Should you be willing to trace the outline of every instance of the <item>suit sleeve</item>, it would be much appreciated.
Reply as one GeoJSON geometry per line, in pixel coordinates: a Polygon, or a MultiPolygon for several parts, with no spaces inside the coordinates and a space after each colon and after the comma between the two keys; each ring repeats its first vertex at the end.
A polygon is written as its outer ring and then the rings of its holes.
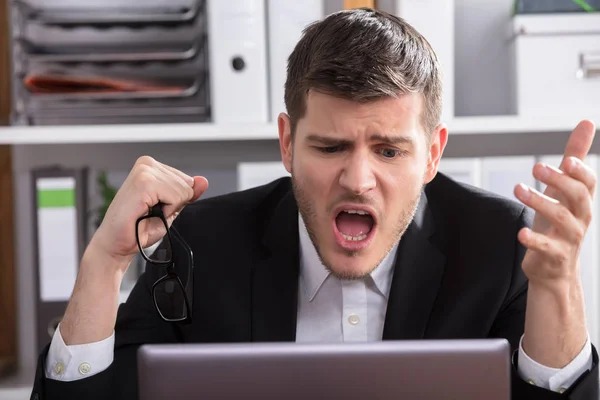
{"type": "Polygon", "coordinates": [[[77,381],[65,382],[45,378],[45,366],[49,345],[39,355],[31,399],[48,400],[58,399],[62,400],[73,399],[137,399],[137,350],[140,345],[146,343],[170,343],[178,341],[177,329],[175,325],[163,321],[154,307],[151,290],[154,283],[163,273],[163,268],[147,264],[146,270],[141,276],[131,292],[127,302],[119,306],[115,328],[114,360],[108,368],[97,374],[77,381]]]}
{"type": "Polygon", "coordinates": [[[526,226],[530,227],[533,219],[533,212],[525,207],[518,219],[517,228],[514,233],[515,241],[515,253],[511,283],[504,302],[490,330],[490,337],[506,338],[510,343],[512,351],[511,366],[511,391],[513,400],[587,400],[599,398],[598,353],[593,345],[592,352],[593,364],[592,369],[583,374],[563,393],[555,392],[532,385],[521,378],[518,372],[518,352],[520,339],[523,334],[524,330],[528,283],[521,266],[526,250],[517,240],[517,233],[521,228],[526,226]]]}

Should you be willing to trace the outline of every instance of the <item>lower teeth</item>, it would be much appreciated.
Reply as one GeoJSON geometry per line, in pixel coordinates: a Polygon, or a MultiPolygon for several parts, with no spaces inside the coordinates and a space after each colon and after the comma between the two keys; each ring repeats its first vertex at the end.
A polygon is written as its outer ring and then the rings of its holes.
{"type": "Polygon", "coordinates": [[[342,235],[345,240],[352,241],[358,241],[363,240],[367,238],[367,236],[366,234],[359,236],[351,236],[343,234],[342,235]]]}

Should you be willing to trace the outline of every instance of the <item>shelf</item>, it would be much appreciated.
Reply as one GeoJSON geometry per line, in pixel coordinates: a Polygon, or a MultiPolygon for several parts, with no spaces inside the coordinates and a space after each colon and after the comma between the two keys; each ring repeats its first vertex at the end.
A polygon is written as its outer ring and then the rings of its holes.
{"type": "Polygon", "coordinates": [[[278,138],[276,125],[266,124],[217,125],[210,123],[181,123],[179,124],[147,124],[109,125],[80,125],[58,126],[22,126],[0,127],[0,144],[65,144],[88,143],[116,143],[139,142],[178,142],[228,140],[255,140],[274,139],[278,138]]]}
{"type": "MultiPolygon", "coordinates": [[[[83,125],[55,126],[22,126],[0,127],[0,144],[67,144],[100,143],[165,142],[228,141],[264,140],[278,140],[277,125],[272,123],[260,124],[226,124],[219,125],[211,123],[181,123],[179,124],[83,125]]],[[[489,117],[461,117],[448,121],[447,125],[451,136],[468,135],[481,135],[515,133],[569,132],[575,127],[579,120],[575,118],[526,118],[515,116],[493,116],[489,117]]],[[[596,123],[600,123],[600,118],[595,118],[596,123]]]]}
{"type": "Polygon", "coordinates": [[[590,118],[585,116],[580,118],[568,117],[530,117],[508,116],[458,117],[447,122],[450,135],[471,135],[475,134],[479,135],[500,134],[537,133],[560,133],[571,132],[582,119],[590,119],[596,123],[596,128],[600,129],[600,115],[590,118]]]}

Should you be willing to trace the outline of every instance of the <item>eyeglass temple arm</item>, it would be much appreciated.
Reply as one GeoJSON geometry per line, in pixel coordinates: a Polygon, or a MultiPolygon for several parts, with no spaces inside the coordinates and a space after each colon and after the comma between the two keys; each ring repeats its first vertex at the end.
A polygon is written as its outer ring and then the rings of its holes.
{"type": "Polygon", "coordinates": [[[163,215],[163,211],[162,209],[164,205],[164,203],[160,202],[152,206],[152,207],[149,214],[152,216],[159,216],[163,215]]]}
{"type": "MultiPolygon", "coordinates": [[[[185,247],[186,250],[189,254],[193,265],[193,253],[190,247],[177,230],[172,224],[169,228],[171,233],[180,244],[185,247]]],[[[163,209],[164,203],[160,202],[151,208],[150,215],[155,216],[162,216],[164,219],[163,209]]]]}
{"type": "Polygon", "coordinates": [[[176,228],[172,225],[170,228],[170,231],[172,235],[185,249],[189,254],[193,265],[193,253],[187,242],[186,242],[176,228]]]}

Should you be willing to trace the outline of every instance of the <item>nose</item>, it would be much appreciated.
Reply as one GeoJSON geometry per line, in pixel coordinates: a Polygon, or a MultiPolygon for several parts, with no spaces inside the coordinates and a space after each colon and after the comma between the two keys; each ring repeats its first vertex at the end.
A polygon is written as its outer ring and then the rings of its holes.
{"type": "Polygon", "coordinates": [[[353,156],[348,158],[340,176],[339,182],[342,187],[356,195],[362,195],[375,188],[376,184],[375,176],[368,155],[361,152],[356,152],[353,156]]]}

